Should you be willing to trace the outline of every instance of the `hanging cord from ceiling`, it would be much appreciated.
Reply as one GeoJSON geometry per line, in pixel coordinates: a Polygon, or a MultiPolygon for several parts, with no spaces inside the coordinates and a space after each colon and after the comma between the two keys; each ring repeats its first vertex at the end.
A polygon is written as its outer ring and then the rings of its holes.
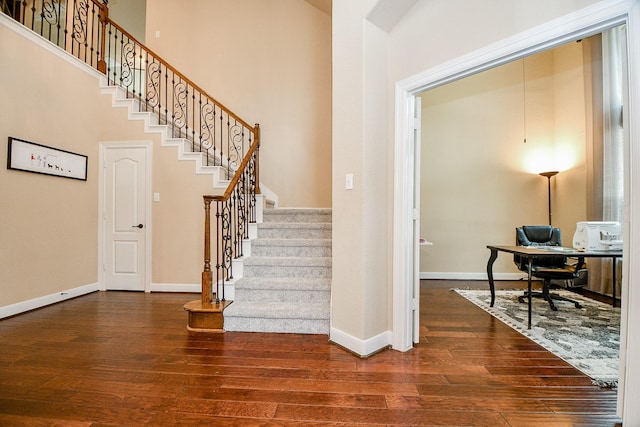
{"type": "Polygon", "coordinates": [[[527,141],[527,129],[526,125],[527,121],[526,112],[526,82],[525,63],[525,59],[523,56],[522,61],[522,76],[523,82],[522,86],[523,92],[523,142],[526,143],[527,141]]]}

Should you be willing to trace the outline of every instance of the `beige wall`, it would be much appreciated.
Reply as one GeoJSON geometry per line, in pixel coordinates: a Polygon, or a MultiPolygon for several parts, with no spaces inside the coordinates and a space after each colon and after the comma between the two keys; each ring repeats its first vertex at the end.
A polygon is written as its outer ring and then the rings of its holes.
{"type": "Polygon", "coordinates": [[[146,0],[109,0],[108,4],[109,12],[109,18],[118,24],[139,41],[144,44],[146,35],[146,0]]]}
{"type": "MultiPolygon", "coordinates": [[[[435,245],[421,248],[421,269],[428,277],[445,278],[484,277],[487,256],[486,244],[514,244],[514,227],[526,224],[548,224],[547,180],[537,174],[544,171],[560,170],[560,174],[552,179],[552,199],[553,225],[562,228],[564,243],[570,246],[576,222],[586,218],[586,178],[584,172],[585,135],[583,62],[581,44],[571,43],[556,49],[501,66],[447,85],[422,93],[422,170],[421,229],[424,237],[435,245]]],[[[494,269],[497,273],[517,271],[508,257],[500,257],[494,269]]]]}
{"type": "MultiPolygon", "coordinates": [[[[372,0],[334,0],[333,5],[333,207],[334,214],[332,301],[332,328],[350,334],[355,338],[366,341],[391,329],[392,311],[390,303],[392,284],[392,216],[390,212],[394,202],[394,184],[393,177],[394,109],[394,85],[400,81],[518,33],[598,2],[594,0],[576,0],[560,2],[549,0],[533,3],[503,0],[489,2],[434,0],[418,2],[398,25],[388,34],[368,30],[367,16],[378,1],[372,0]],[[388,124],[385,135],[374,135],[364,132],[366,125],[380,120],[388,124]],[[375,201],[369,199],[365,187],[382,179],[381,193],[375,201]],[[344,190],[344,174],[353,171],[356,185],[350,192],[344,190]],[[371,52],[386,52],[385,66],[376,61],[369,61],[371,52]],[[387,81],[384,88],[367,86],[366,82],[377,77],[387,81]],[[376,272],[375,279],[365,274],[373,265],[376,272]],[[377,150],[369,151],[369,142],[374,139],[377,150]],[[378,176],[372,173],[380,164],[384,165],[378,176]],[[386,293],[379,293],[380,286],[386,288],[386,293]],[[379,138],[384,141],[380,150],[379,138]]],[[[516,145],[521,135],[515,135],[516,145]]]]}
{"type": "Polygon", "coordinates": [[[261,123],[262,136],[260,173],[262,182],[279,196],[280,205],[294,207],[331,207],[331,17],[308,3],[300,0],[192,0],[185,4],[167,0],[147,0],[147,45],[206,91],[249,123],[261,123]]]}
{"type": "Polygon", "coordinates": [[[587,157],[586,126],[587,128],[585,86],[591,86],[590,77],[584,74],[582,45],[576,42],[554,49],[554,73],[555,153],[559,163],[556,168],[562,172],[554,179],[553,196],[553,223],[563,231],[563,240],[571,246],[576,222],[590,219],[587,213],[587,204],[588,194],[586,161],[587,157]]]}
{"type": "MultiPolygon", "coordinates": [[[[98,158],[100,142],[153,141],[153,192],[161,193],[161,201],[152,205],[152,283],[199,284],[202,267],[203,206],[202,194],[216,194],[212,187],[212,176],[196,175],[193,161],[177,161],[177,148],[161,147],[159,136],[144,133],[142,121],[128,121],[126,109],[113,109],[110,96],[100,94],[97,78],[79,69],[0,25],[0,61],[12,67],[0,67],[0,79],[3,83],[0,101],[0,134],[3,141],[9,136],[88,155],[88,178],[86,182],[10,170],[0,167],[0,221],[4,228],[0,246],[0,307],[95,283],[98,279],[98,158]]],[[[7,145],[0,152],[0,164],[6,165],[7,145]]]]}
{"type": "Polygon", "coordinates": [[[0,306],[6,305],[97,282],[97,173],[97,130],[101,129],[96,80],[75,70],[70,75],[61,70],[68,68],[61,60],[50,55],[43,55],[42,50],[0,25],[0,62],[12,65],[0,67],[1,94],[0,99],[0,131],[3,147],[0,151],[0,205],[0,222],[3,228],[0,250],[0,306]],[[7,139],[10,136],[82,154],[88,156],[88,181],[79,181],[6,169],[7,139]],[[83,90],[89,86],[94,87],[93,91],[83,90]]]}

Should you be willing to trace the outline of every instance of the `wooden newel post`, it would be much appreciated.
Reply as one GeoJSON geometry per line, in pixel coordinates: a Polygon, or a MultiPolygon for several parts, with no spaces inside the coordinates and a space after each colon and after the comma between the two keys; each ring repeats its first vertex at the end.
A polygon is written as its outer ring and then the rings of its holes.
{"type": "Polygon", "coordinates": [[[106,63],[105,59],[106,39],[106,28],[108,20],[108,8],[106,2],[100,6],[100,13],[99,17],[100,23],[100,39],[99,56],[97,64],[97,70],[105,74],[106,74],[106,63]]]}
{"type": "Polygon", "coordinates": [[[202,274],[202,307],[210,306],[213,299],[212,290],[211,252],[210,247],[211,246],[210,235],[210,206],[212,200],[210,196],[204,196],[205,217],[204,236],[204,268],[202,274]]]}

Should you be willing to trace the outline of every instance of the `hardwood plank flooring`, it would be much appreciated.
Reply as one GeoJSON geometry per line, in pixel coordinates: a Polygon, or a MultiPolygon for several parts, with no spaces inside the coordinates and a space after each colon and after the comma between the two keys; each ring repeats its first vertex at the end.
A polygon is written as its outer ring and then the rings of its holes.
{"type": "Polygon", "coordinates": [[[406,354],[389,349],[364,360],[328,342],[328,336],[312,335],[236,333],[208,334],[187,332],[184,303],[194,298],[193,294],[98,292],[0,321],[0,425],[5,426],[324,426],[614,426],[621,421],[615,415],[616,391],[594,387],[588,377],[448,289],[457,283],[443,282],[435,283],[423,282],[421,304],[421,343],[406,354]]]}

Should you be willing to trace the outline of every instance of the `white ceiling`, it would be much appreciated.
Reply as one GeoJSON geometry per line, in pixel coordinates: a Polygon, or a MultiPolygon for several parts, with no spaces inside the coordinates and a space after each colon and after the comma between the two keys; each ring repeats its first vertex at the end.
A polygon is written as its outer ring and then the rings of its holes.
{"type": "Polygon", "coordinates": [[[368,15],[368,20],[384,31],[389,33],[396,25],[419,0],[379,0],[378,2],[368,15]]]}

